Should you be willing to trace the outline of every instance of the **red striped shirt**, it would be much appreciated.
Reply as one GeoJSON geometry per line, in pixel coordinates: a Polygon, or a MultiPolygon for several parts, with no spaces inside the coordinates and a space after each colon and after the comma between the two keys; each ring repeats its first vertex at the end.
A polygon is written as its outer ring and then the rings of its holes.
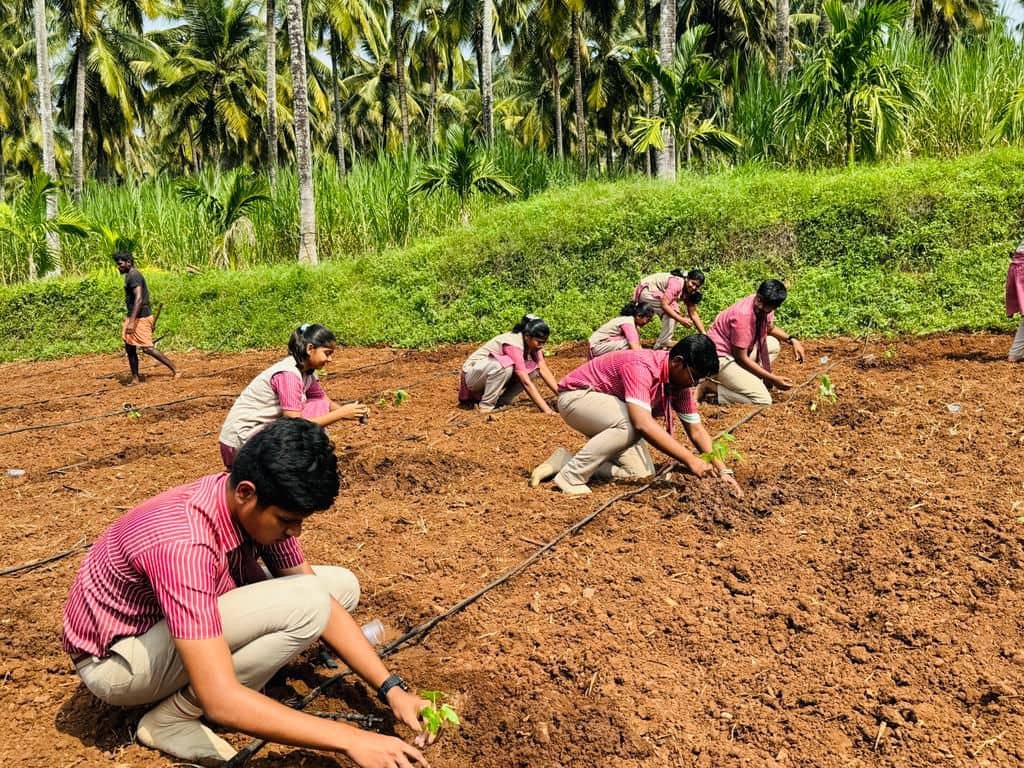
{"type": "Polygon", "coordinates": [[[82,655],[105,656],[112,643],[123,637],[140,635],[165,618],[172,636],[179,639],[201,639],[222,635],[217,598],[235,587],[265,579],[258,557],[273,571],[294,567],[304,562],[304,555],[296,537],[267,547],[253,543],[232,519],[227,504],[227,473],[206,476],[188,485],[176,487],[146,501],[115,522],[97,539],[77,574],[63,610],[63,647],[73,658],[82,655]]]}

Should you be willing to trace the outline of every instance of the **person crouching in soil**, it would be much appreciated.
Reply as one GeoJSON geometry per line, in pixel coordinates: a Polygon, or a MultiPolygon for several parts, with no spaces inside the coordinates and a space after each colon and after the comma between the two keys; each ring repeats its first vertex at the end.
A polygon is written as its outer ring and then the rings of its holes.
{"type": "Polygon", "coordinates": [[[131,372],[131,385],[140,384],[138,349],[139,349],[168,368],[175,379],[179,375],[175,365],[164,355],[155,348],[153,336],[155,321],[151,311],[149,290],[145,279],[135,267],[134,256],[126,251],[119,251],[112,256],[119,272],[123,275],[127,314],[122,326],[122,337],[131,372]]]}
{"type": "Polygon", "coordinates": [[[770,386],[786,391],[793,386],[792,380],[772,373],[772,365],[780,350],[780,341],[790,344],[799,363],[803,363],[805,355],[801,342],[794,336],[774,325],[774,312],[787,298],[787,289],[779,280],[770,279],[762,282],[755,293],[744,298],[718,314],[708,334],[716,347],[719,359],[719,372],[701,384],[698,393],[698,400],[716,401],[721,405],[751,403],[761,405],[771,404],[770,386]]]}
{"type": "Polygon", "coordinates": [[[336,338],[333,332],[325,326],[313,323],[300,326],[293,332],[288,344],[289,355],[257,375],[234,402],[222,426],[220,441],[221,459],[229,471],[235,455],[242,444],[266,424],[281,417],[301,417],[324,427],[343,419],[365,419],[368,415],[368,407],[362,403],[340,404],[329,399],[314,373],[329,364],[336,348],[336,338]]]}
{"type": "Polygon", "coordinates": [[[427,765],[419,749],[398,739],[303,713],[259,693],[271,677],[319,638],[379,694],[398,720],[416,732],[419,747],[429,743],[418,714],[429,702],[408,691],[403,681],[386,668],[351,616],[359,597],[359,582],[347,568],[308,565],[297,537],[312,513],[330,508],[339,490],[339,472],[333,446],[323,428],[306,420],[284,418],[269,425],[241,447],[230,474],[210,475],[147,500],[111,525],[96,541],[77,574],[63,610],[63,645],[84,685],[99,699],[114,706],[137,707],[155,703],[138,723],[137,741],[187,762],[230,760],[236,751],[203,723],[203,719],[248,735],[280,743],[347,754],[358,766],[409,765],[413,761],[427,765]]]}
{"type": "Polygon", "coordinates": [[[555,412],[541,395],[533,379],[539,375],[553,393],[557,393],[555,380],[544,358],[543,349],[550,335],[550,329],[545,321],[528,313],[508,332],[492,338],[469,356],[462,367],[458,399],[461,404],[476,404],[476,408],[483,413],[492,412],[496,407],[509,404],[524,390],[542,413],[552,416],[555,412]]]}
{"type": "Polygon", "coordinates": [[[656,312],[653,305],[641,302],[631,301],[624,306],[618,316],[600,326],[589,338],[588,357],[592,359],[607,353],[627,349],[642,350],[638,329],[648,324],[656,312]]]}
{"type": "Polygon", "coordinates": [[[718,371],[718,358],[711,340],[703,334],[694,334],[678,342],[671,350],[623,350],[600,356],[575,369],[559,382],[558,411],[566,423],[591,439],[574,455],[560,447],[531,473],[530,485],[534,487],[553,477],[555,485],[566,494],[577,495],[590,494],[588,482],[594,476],[602,479],[650,477],[655,469],[647,443],[679,462],[697,477],[716,474],[726,480],[735,494],[742,494],[732,472],[718,458],[709,464],[682,445],[674,436],[673,411],[678,412],[691,443],[701,452],[711,452],[713,442],[698,415],[694,388],[702,378],[718,371]],[[666,425],[659,424],[655,417],[663,417],[666,425]]]}
{"type": "Polygon", "coordinates": [[[672,345],[676,323],[693,327],[700,333],[706,333],[696,305],[702,300],[701,288],[706,278],[700,270],[681,271],[677,269],[667,273],[656,273],[645,277],[635,286],[633,301],[652,304],[661,321],[661,329],[654,346],[655,349],[669,349],[672,345]],[[679,304],[681,300],[686,308],[685,317],[680,311],[679,304]]]}
{"type": "Polygon", "coordinates": [[[1008,355],[1008,360],[1015,363],[1024,361],[1024,240],[1011,255],[1011,262],[1008,269],[1005,290],[1005,303],[1007,316],[1012,317],[1021,313],[1022,318],[1017,330],[1008,355]]]}

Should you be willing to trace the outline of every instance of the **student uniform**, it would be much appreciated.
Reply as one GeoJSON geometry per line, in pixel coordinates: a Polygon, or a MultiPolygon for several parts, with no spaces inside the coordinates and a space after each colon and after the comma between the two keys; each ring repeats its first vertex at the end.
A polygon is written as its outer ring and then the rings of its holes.
{"type": "Polygon", "coordinates": [[[523,334],[516,332],[507,332],[491,339],[471,354],[463,364],[459,392],[459,402],[464,403],[476,403],[485,408],[491,408],[509,403],[523,390],[521,382],[512,373],[524,372],[532,378],[539,374],[539,361],[544,353],[538,351],[535,357],[526,354],[523,334]]]}
{"type": "Polygon", "coordinates": [[[770,404],[772,399],[765,383],[762,379],[744,368],[733,357],[733,347],[746,349],[761,367],[770,372],[772,364],[779,353],[780,345],[776,338],[768,335],[774,326],[774,312],[759,318],[754,310],[755,294],[751,294],[719,313],[707,334],[715,345],[719,357],[720,373],[710,378],[718,384],[718,404],[770,404]]]}
{"type": "Polygon", "coordinates": [[[673,411],[677,412],[685,423],[700,423],[694,389],[688,386],[672,392],[669,383],[669,351],[644,349],[616,351],[600,356],[575,369],[559,382],[558,410],[564,421],[590,439],[561,470],[560,476],[571,485],[585,485],[592,476],[603,478],[631,478],[651,476],[654,472],[654,464],[646,443],[636,431],[629,417],[627,404],[635,404],[657,416],[664,416],[668,433],[674,432],[673,411]]]}
{"type": "MultiPolygon", "coordinates": [[[[1024,314],[1024,242],[1021,242],[1011,257],[1011,262],[1008,269],[1005,291],[1005,303],[1007,316],[1012,317],[1017,314],[1024,314]]],[[[1023,315],[1009,352],[1008,358],[1012,362],[1024,361],[1024,317],[1023,315]]]]}
{"type": "Polygon", "coordinates": [[[679,309],[679,300],[683,295],[685,288],[685,272],[683,277],[667,273],[655,273],[642,279],[635,289],[634,294],[634,301],[647,303],[655,307],[655,313],[660,319],[660,332],[655,344],[655,349],[671,347],[676,324],[676,320],[665,313],[661,305],[662,298],[667,297],[668,302],[678,313],[679,309]]]}
{"type": "Polygon", "coordinates": [[[329,595],[351,612],[359,601],[359,584],[353,573],[344,568],[315,566],[315,574],[269,578],[260,561],[275,571],[296,567],[306,561],[298,538],[290,537],[268,546],[255,544],[232,518],[227,503],[228,474],[222,472],[167,491],[142,503],[112,524],[96,541],[77,573],[63,611],[63,645],[85,686],[102,701],[117,706],[133,707],[162,702],[140,722],[140,736],[168,710],[177,718],[183,714],[196,719],[189,738],[209,741],[208,749],[227,760],[233,751],[203,729],[198,719],[201,715],[174,640],[225,637],[239,682],[254,690],[260,690],[277,671],[321,636],[329,616],[329,595]]]}
{"type": "Polygon", "coordinates": [[[312,418],[328,413],[331,403],[313,372],[303,373],[292,356],[288,356],[266,369],[256,376],[234,402],[224,422],[220,435],[221,454],[226,467],[230,468],[236,452],[253,434],[266,424],[280,418],[284,410],[300,412],[303,417],[312,418]]]}
{"type": "Polygon", "coordinates": [[[618,316],[600,326],[589,338],[589,358],[592,359],[608,353],[625,349],[630,349],[630,342],[639,344],[639,333],[633,316],[618,316]]]}

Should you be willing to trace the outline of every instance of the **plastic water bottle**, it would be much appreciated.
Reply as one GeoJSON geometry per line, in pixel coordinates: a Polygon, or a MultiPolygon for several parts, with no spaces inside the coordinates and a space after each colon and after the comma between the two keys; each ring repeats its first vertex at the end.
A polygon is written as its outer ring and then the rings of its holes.
{"type": "Polygon", "coordinates": [[[379,646],[384,642],[385,636],[385,628],[383,623],[378,619],[374,619],[364,624],[361,627],[364,636],[371,645],[375,647],[379,646]]]}

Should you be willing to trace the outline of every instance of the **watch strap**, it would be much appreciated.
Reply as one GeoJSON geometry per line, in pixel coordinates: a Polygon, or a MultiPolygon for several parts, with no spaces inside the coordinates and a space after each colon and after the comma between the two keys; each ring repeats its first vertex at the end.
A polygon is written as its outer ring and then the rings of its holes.
{"type": "Polygon", "coordinates": [[[377,694],[379,698],[384,704],[388,704],[387,695],[390,690],[395,687],[399,687],[404,690],[408,690],[408,687],[403,679],[398,674],[390,674],[381,685],[378,689],[377,694]]]}

